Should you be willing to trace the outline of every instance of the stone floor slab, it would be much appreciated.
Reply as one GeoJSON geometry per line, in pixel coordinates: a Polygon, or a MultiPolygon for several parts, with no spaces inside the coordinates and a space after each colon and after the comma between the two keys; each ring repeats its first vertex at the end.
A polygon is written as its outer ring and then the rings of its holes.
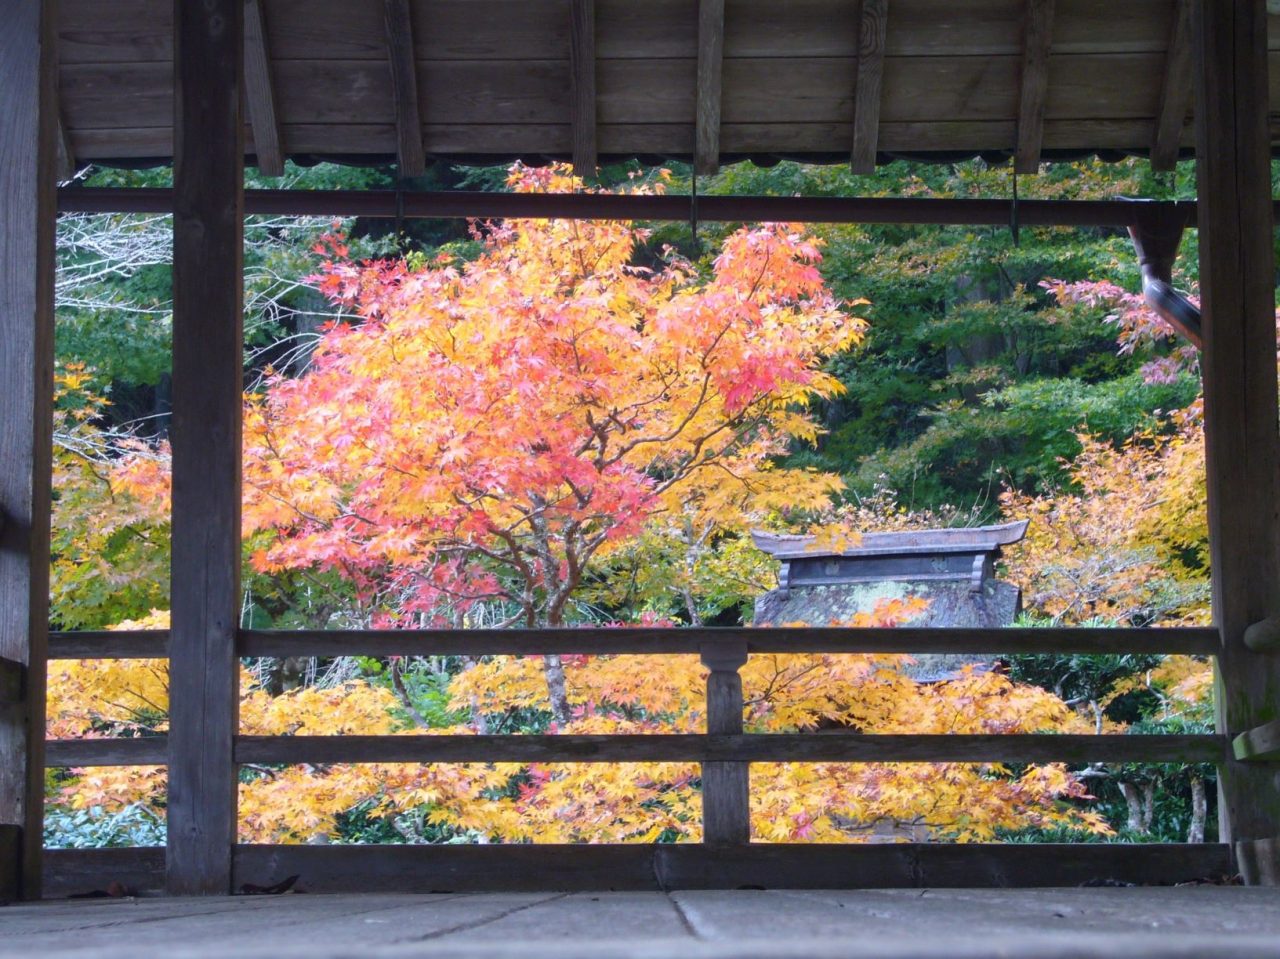
{"type": "Polygon", "coordinates": [[[1035,959],[1153,959],[1280,959],[1280,890],[1207,887],[1004,890],[708,891],[661,893],[358,895],[297,895],[211,899],[94,900],[15,904],[0,909],[0,959],[281,959],[292,955],[312,959],[415,959],[800,959],[973,959],[1005,956],[1035,959]]]}

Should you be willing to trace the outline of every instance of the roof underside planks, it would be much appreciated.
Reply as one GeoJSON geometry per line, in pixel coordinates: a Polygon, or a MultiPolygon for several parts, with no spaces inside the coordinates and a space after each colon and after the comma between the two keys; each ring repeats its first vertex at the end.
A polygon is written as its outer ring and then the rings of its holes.
{"type": "MultiPolygon", "coordinates": [[[[718,143],[719,159],[850,161],[858,129],[864,156],[869,125],[878,156],[1012,155],[1018,148],[1028,41],[1031,0],[893,0],[887,6],[883,45],[861,43],[880,57],[879,97],[858,96],[858,82],[870,72],[860,61],[860,5],[846,0],[724,0],[718,143]]],[[[588,154],[571,53],[575,4],[570,0],[404,0],[415,29],[411,37],[422,145],[426,157],[478,160],[573,158],[578,116],[578,155],[588,154]]],[[[404,127],[384,4],[323,0],[259,0],[280,151],[286,156],[370,162],[393,161],[411,135],[404,127]]],[[[1148,153],[1158,139],[1165,157],[1179,124],[1168,115],[1171,45],[1188,34],[1178,28],[1179,0],[1055,0],[1038,142],[1043,158],[1085,154],[1148,153]]],[[[169,160],[173,141],[171,0],[61,0],[59,34],[61,113],[76,160],[133,163],[169,160]]],[[[594,0],[595,151],[602,158],[694,158],[699,114],[699,0],[594,0]]],[[[1280,143],[1280,15],[1270,18],[1272,143],[1280,143]]],[[[1189,150],[1192,139],[1189,110],[1176,145],[1189,150]]],[[[255,156],[254,128],[248,128],[246,149],[255,156]]],[[[1174,78],[1186,57],[1173,50],[1174,78]]],[[[1024,157],[1036,140],[1023,134],[1024,157]]]]}

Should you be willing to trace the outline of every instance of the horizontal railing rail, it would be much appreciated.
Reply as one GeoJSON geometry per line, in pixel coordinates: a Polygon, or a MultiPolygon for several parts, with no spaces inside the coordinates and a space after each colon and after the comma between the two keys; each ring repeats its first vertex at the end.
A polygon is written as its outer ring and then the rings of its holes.
{"type": "Polygon", "coordinates": [[[48,656],[50,660],[168,659],[169,630],[113,630],[109,631],[67,631],[51,632],[48,645],[48,656]]]}
{"type": "MultiPolygon", "coordinates": [[[[587,628],[527,630],[240,631],[237,652],[248,657],[373,655],[701,655],[712,670],[708,678],[708,728],[714,734],[542,735],[237,736],[234,753],[237,762],[261,764],[402,762],[411,763],[561,762],[694,762],[706,764],[768,762],[946,762],[1013,763],[1067,762],[1220,763],[1230,753],[1227,738],[1217,735],[1156,735],[960,734],[742,733],[739,669],[748,654],[823,653],[1095,653],[1173,653],[1209,655],[1218,650],[1218,632],[1211,628],[1041,628],[979,629],[798,627],[792,628],[587,628]]],[[[49,740],[46,760],[49,767],[165,765],[169,748],[163,735],[136,738],[49,740]]],[[[163,658],[167,653],[168,631],[57,632],[50,637],[50,657],[57,659],[163,658]]]]}
{"type": "MultiPolygon", "coordinates": [[[[717,628],[580,628],[533,630],[419,630],[241,631],[237,651],[244,657],[292,657],[480,655],[551,655],[700,654],[707,645],[744,642],[749,654],[826,653],[929,654],[933,653],[1024,654],[1154,654],[1215,655],[1221,646],[1219,632],[1210,627],[1140,628],[1029,628],[985,629],[900,627],[891,629],[831,627],[717,628]]],[[[166,658],[169,632],[162,630],[133,631],[55,632],[50,636],[50,659],[166,658]]]]}
{"type": "MultiPolygon", "coordinates": [[[[802,846],[751,843],[749,768],[754,763],[1068,763],[1223,764],[1233,754],[1226,735],[870,734],[862,732],[748,733],[743,728],[744,699],[739,671],[750,654],[823,653],[1129,654],[1134,653],[1216,654],[1221,639],[1213,628],[1131,629],[875,629],[809,628],[584,628],[545,630],[240,631],[235,652],[244,657],[502,655],[698,655],[706,669],[706,733],[598,735],[461,735],[420,731],[381,736],[237,735],[233,740],[234,763],[256,767],[377,763],[696,763],[700,766],[703,843],[669,845],[337,846],[234,846],[234,883],[266,884],[302,872],[310,889],[382,888],[383,877],[394,876],[395,888],[467,889],[566,888],[716,888],[747,883],[782,888],[882,885],[1027,885],[1107,879],[1137,882],[1193,879],[1230,872],[1234,869],[1231,846],[1054,846],[1052,870],[1042,869],[1041,845],[821,844],[802,846]]],[[[162,886],[164,850],[48,850],[50,894],[82,891],[123,875],[139,889],[162,886]]],[[[47,741],[48,767],[165,766],[170,758],[166,735],[133,738],[47,741]]],[[[168,650],[167,630],[53,633],[49,651],[53,659],[165,658],[168,650]]],[[[1272,730],[1261,729],[1246,746],[1269,755],[1272,730]]]]}
{"type": "MultiPolygon", "coordinates": [[[[1152,885],[1221,878],[1236,871],[1230,844],[1018,843],[757,844],[722,847],[695,843],[533,844],[354,845],[237,845],[233,847],[233,887],[271,885],[288,876],[300,876],[299,885],[311,892],[408,892],[668,890],[744,888],[801,889],[1077,886],[1088,883],[1152,885]]],[[[46,851],[46,896],[63,896],[103,888],[109,880],[138,892],[164,889],[166,851],[161,847],[101,849],[54,849],[46,851]]]]}
{"type": "MultiPolygon", "coordinates": [[[[1228,754],[1227,738],[1217,735],[889,734],[827,733],[748,733],[727,735],[705,734],[517,735],[238,736],[233,750],[237,763],[267,765],[389,763],[554,763],[706,762],[949,763],[1220,763],[1228,754]]],[[[166,736],[123,739],[49,740],[46,764],[51,767],[83,766],[162,765],[168,760],[166,736]]]]}
{"type": "MultiPolygon", "coordinates": [[[[963,198],[701,195],[696,198],[696,218],[704,222],[774,222],[1006,226],[1015,221],[1025,226],[1128,227],[1147,217],[1179,217],[1189,226],[1196,222],[1197,202],[1117,199],[1087,200],[963,198]]],[[[317,190],[250,190],[244,190],[244,210],[247,215],[303,215],[402,218],[535,218],[686,221],[694,210],[694,197],[678,194],[534,193],[317,190]]],[[[59,213],[172,213],[173,191],[166,188],[95,188],[76,185],[58,190],[59,213]]]]}

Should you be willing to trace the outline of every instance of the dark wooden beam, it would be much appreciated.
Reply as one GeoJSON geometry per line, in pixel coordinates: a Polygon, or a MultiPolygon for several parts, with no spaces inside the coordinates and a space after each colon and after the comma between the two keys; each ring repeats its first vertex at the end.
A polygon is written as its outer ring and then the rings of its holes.
{"type": "Polygon", "coordinates": [[[45,765],[49,768],[113,766],[159,766],[168,764],[169,740],[163,736],[140,738],[53,740],[47,741],[45,765]]]}
{"type": "Polygon", "coordinates": [[[1190,109],[1193,89],[1193,73],[1191,27],[1191,0],[1175,0],[1173,15],[1165,61],[1164,75],[1156,118],[1150,158],[1153,169],[1162,171],[1171,170],[1175,167],[1180,151],[1184,126],[1190,109]]]}
{"type": "MultiPolygon", "coordinates": [[[[1211,763],[1223,761],[1229,751],[1226,738],[1214,735],[979,735],[731,734],[555,735],[283,736],[237,736],[234,755],[237,763],[265,764],[543,762],[619,763],[624,762],[683,762],[738,766],[753,762],[933,762],[1034,763],[1056,762],[1211,763]]],[[[47,767],[163,765],[169,752],[165,737],[49,740],[46,763],[47,767]]],[[[745,801],[745,780],[721,776],[725,790],[718,796],[715,841],[746,841],[741,802],[745,801]]],[[[717,711],[717,721],[726,718],[726,712],[717,711]]],[[[720,694],[721,705],[731,697],[720,694]]]]}
{"type": "MultiPolygon", "coordinates": [[[[1173,883],[1233,873],[1231,850],[1224,845],[1152,844],[760,844],[720,846],[679,843],[615,845],[484,845],[342,846],[338,845],[240,846],[236,852],[236,881],[266,885],[288,875],[302,874],[312,891],[422,891],[559,890],[804,889],[1074,886],[1104,878],[1121,883],[1173,883]]],[[[106,863],[115,850],[83,851],[106,863]]]]}
{"type": "Polygon", "coordinates": [[[284,154],[273,86],[271,64],[262,0],[245,0],[244,42],[245,76],[245,92],[253,135],[258,168],[262,175],[276,177],[284,174],[284,154]]]}
{"type": "Polygon", "coordinates": [[[851,172],[863,174],[874,172],[878,145],[882,84],[887,28],[888,0],[862,0],[858,26],[857,69],[854,103],[853,142],[851,157],[851,172]]]}
{"type": "MultiPolygon", "coordinates": [[[[428,735],[410,736],[242,736],[237,739],[236,758],[239,763],[270,764],[392,762],[429,763],[508,762],[686,762],[719,763],[778,762],[942,762],[1011,763],[1077,762],[1213,763],[1223,761],[1229,751],[1226,738],[1214,735],[985,735],[737,734],[715,735],[681,734],[603,735],[428,735]]],[[[147,740],[88,740],[58,743],[58,750],[82,750],[71,754],[83,757],[88,749],[130,763],[120,748],[140,750],[144,747],[97,746],[93,743],[139,743],[147,740]]]]}
{"type": "MultiPolygon", "coordinates": [[[[1149,629],[1003,629],[997,632],[961,629],[869,630],[814,628],[780,628],[767,630],[722,628],[639,630],[451,630],[325,631],[245,631],[239,649],[248,656],[425,655],[502,653],[520,655],[575,654],[696,654],[708,643],[745,642],[751,652],[897,652],[901,653],[946,652],[1037,654],[1060,652],[1122,655],[1126,653],[1212,655],[1220,645],[1215,629],[1190,627],[1149,629]]],[[[167,658],[169,633],[165,630],[54,632],[49,637],[49,658],[62,660],[167,658]]]]}
{"type": "Polygon", "coordinates": [[[695,171],[702,175],[712,175],[719,169],[724,41],[724,0],[698,0],[698,32],[695,135],[695,171]]]}
{"type": "Polygon", "coordinates": [[[242,330],[243,160],[242,76],[244,0],[175,1],[175,122],[177,148],[174,167],[172,502],[169,779],[168,786],[168,890],[175,895],[228,894],[231,890],[231,848],[235,841],[237,782],[232,743],[238,726],[238,663],[235,646],[240,606],[241,417],[243,380],[242,330]]]}
{"type": "Polygon", "coordinates": [[[1254,762],[1280,762],[1280,718],[1239,734],[1233,741],[1233,753],[1236,760],[1254,762]]]}
{"type": "Polygon", "coordinates": [[[57,126],[56,149],[56,177],[59,182],[71,181],[76,171],[76,163],[75,154],[63,115],[58,75],[59,67],[55,62],[55,95],[51,109],[55,112],[57,126]]]}
{"type": "MultiPolygon", "coordinates": [[[[333,215],[420,218],[531,218],[688,220],[690,197],[678,195],[574,194],[526,194],[479,192],[424,192],[292,190],[247,190],[245,212],[270,215],[333,215]]],[[[708,222],[777,221],[817,223],[880,223],[958,225],[1009,225],[1013,205],[1008,200],[860,197],[731,196],[699,196],[699,218],[708,222]]],[[[1184,214],[1188,225],[1195,220],[1196,203],[1192,201],[1071,200],[1022,200],[1018,206],[1019,221],[1026,226],[1127,227],[1137,222],[1144,208],[1169,207],[1184,214]]],[[[59,212],[172,212],[172,193],[163,189],[74,188],[59,191],[59,212]]]]}
{"type": "Polygon", "coordinates": [[[88,856],[76,855],[81,850],[51,849],[44,852],[47,864],[43,893],[45,898],[56,899],[104,890],[114,881],[131,894],[163,894],[165,887],[165,847],[132,847],[134,848],[98,849],[88,856]]]}
{"type": "Polygon", "coordinates": [[[554,630],[243,631],[239,647],[240,655],[273,657],[366,655],[378,657],[412,655],[698,654],[707,644],[745,642],[750,653],[975,653],[1040,654],[1049,653],[1120,654],[1129,653],[1209,655],[1221,647],[1217,631],[1209,628],[1115,629],[944,629],[903,627],[890,630],[841,628],[554,630]]]}
{"type": "Polygon", "coordinates": [[[573,145],[572,153],[574,170],[578,177],[595,177],[597,165],[597,134],[595,19],[595,0],[571,0],[570,42],[571,118],[573,145]]]}
{"type": "Polygon", "coordinates": [[[1026,0],[1023,40],[1023,50],[1015,164],[1017,173],[1034,173],[1038,172],[1043,139],[1045,112],[1048,88],[1050,51],[1051,47],[1055,0],[1026,0]]]}
{"type": "MultiPolygon", "coordinates": [[[[1208,506],[1214,619],[1222,634],[1218,673],[1216,729],[1233,737],[1275,719],[1280,696],[1280,655],[1249,649],[1243,634],[1252,624],[1280,615],[1280,434],[1277,429],[1276,334],[1274,311],[1275,264],[1268,125],[1267,29],[1265,0],[1195,0],[1193,7],[1200,275],[1204,344],[1201,362],[1203,374],[1208,506]]],[[[1280,788],[1274,765],[1230,761],[1220,769],[1220,820],[1223,837],[1240,843],[1280,836],[1280,788]]],[[[1257,883],[1265,877],[1245,870],[1245,882],[1257,883]]]]}
{"type": "Polygon", "coordinates": [[[409,0],[384,0],[387,43],[391,74],[391,87],[397,128],[397,152],[399,172],[402,177],[419,177],[425,172],[425,164],[415,51],[409,0]]]}
{"type": "Polygon", "coordinates": [[[64,660],[127,659],[163,659],[168,657],[169,630],[113,630],[109,631],[83,631],[51,633],[49,643],[49,658],[64,660]]]}
{"type": "Polygon", "coordinates": [[[0,445],[0,653],[0,657],[25,665],[21,702],[0,709],[0,824],[20,828],[20,836],[5,830],[10,852],[0,864],[0,886],[28,899],[40,896],[44,790],[44,722],[47,657],[51,496],[53,364],[53,279],[58,125],[56,111],[56,3],[49,0],[0,0],[0,239],[0,445]]]}
{"type": "MultiPolygon", "coordinates": [[[[289,875],[303,875],[306,888],[313,893],[366,892],[419,893],[432,892],[553,891],[732,889],[960,888],[1076,886],[1104,879],[1139,885],[1159,885],[1233,874],[1232,848],[1223,844],[1054,844],[1032,843],[990,844],[758,844],[714,847],[698,844],[538,844],[524,845],[239,845],[235,851],[235,883],[268,886],[289,875]]],[[[159,892],[163,879],[162,849],[50,849],[46,896],[60,897],[104,888],[113,878],[136,893],[159,892]]]]}
{"type": "Polygon", "coordinates": [[[57,166],[57,179],[61,182],[69,181],[74,177],[76,170],[76,161],[72,145],[64,123],[59,112],[56,144],[57,150],[56,162],[57,166]]]}

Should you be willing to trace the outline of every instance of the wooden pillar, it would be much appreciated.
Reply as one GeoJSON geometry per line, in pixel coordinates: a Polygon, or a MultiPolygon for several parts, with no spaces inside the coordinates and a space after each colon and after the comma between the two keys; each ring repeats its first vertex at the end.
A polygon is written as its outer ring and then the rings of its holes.
{"type": "Polygon", "coordinates": [[[55,71],[55,3],[48,0],[0,0],[0,180],[0,665],[7,659],[7,693],[0,696],[0,896],[40,897],[43,820],[45,707],[50,533],[50,497],[53,372],[53,284],[57,134],[55,71]]]}
{"type": "MultiPolygon", "coordinates": [[[[1243,637],[1248,626],[1280,614],[1280,436],[1277,431],[1275,287],[1267,95],[1266,0],[1195,0],[1193,24],[1196,85],[1196,126],[1207,472],[1214,617],[1222,635],[1217,690],[1217,729],[1234,736],[1280,716],[1280,653],[1251,651],[1243,637]]],[[[1268,873],[1256,860],[1256,851],[1276,848],[1264,841],[1280,835],[1280,764],[1232,761],[1221,769],[1220,787],[1222,839],[1235,842],[1246,881],[1257,882],[1268,873]]]]}
{"type": "MultiPolygon", "coordinates": [[[[750,842],[749,800],[749,764],[744,762],[708,762],[702,764],[703,842],[710,844],[741,844],[750,842]]],[[[748,660],[745,644],[735,643],[703,646],[701,660],[710,671],[707,683],[707,733],[713,735],[737,735],[743,732],[743,693],[739,668],[748,660]]]]}
{"type": "Polygon", "coordinates": [[[232,747],[238,721],[238,661],[234,650],[239,617],[242,343],[243,125],[241,111],[243,0],[175,0],[175,75],[173,405],[171,436],[173,451],[169,773],[167,885],[171,895],[228,894],[231,890],[231,855],[236,836],[237,779],[232,747]]]}

